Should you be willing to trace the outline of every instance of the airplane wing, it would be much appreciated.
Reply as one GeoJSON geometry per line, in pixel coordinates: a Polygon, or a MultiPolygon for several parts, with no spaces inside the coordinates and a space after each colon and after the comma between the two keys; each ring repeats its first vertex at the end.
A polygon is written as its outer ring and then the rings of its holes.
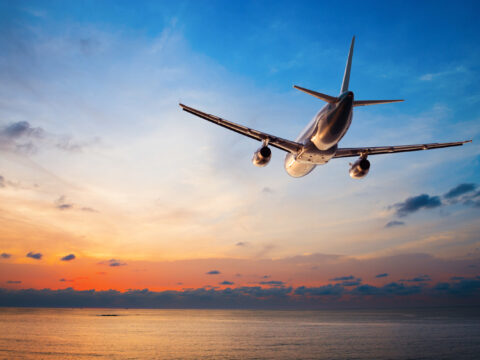
{"type": "Polygon", "coordinates": [[[298,153],[302,149],[303,145],[292,141],[281,138],[265,133],[240,125],[221,118],[198,110],[179,103],[183,110],[204,119],[231,130],[241,134],[259,141],[268,141],[268,145],[272,146],[290,153],[298,153]]]}
{"type": "Polygon", "coordinates": [[[373,147],[355,148],[338,148],[334,158],[338,158],[351,157],[365,155],[372,155],[414,151],[435,149],[449,147],[460,146],[473,140],[469,140],[465,141],[444,143],[436,143],[424,144],[410,145],[388,146],[373,147]]]}

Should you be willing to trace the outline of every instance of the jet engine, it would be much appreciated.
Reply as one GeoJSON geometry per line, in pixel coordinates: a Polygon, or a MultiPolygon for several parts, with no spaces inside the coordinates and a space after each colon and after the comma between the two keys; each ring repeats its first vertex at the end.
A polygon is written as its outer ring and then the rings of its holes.
{"type": "Polygon", "coordinates": [[[361,157],[353,163],[349,171],[350,177],[355,179],[359,179],[364,177],[368,174],[370,167],[370,161],[365,157],[361,157]]]}
{"type": "Polygon", "coordinates": [[[255,166],[262,167],[266,166],[269,162],[271,158],[272,152],[271,154],[271,149],[267,146],[262,146],[255,152],[253,158],[252,157],[252,162],[255,166]]]}

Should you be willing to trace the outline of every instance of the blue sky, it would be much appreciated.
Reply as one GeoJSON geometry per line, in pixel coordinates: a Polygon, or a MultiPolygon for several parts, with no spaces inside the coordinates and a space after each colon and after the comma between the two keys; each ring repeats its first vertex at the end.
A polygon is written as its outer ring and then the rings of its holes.
{"type": "MultiPolygon", "coordinates": [[[[428,275],[434,283],[458,276],[476,280],[480,258],[479,225],[480,148],[477,139],[480,132],[479,39],[477,16],[480,6],[475,2],[403,2],[398,4],[378,2],[185,1],[181,2],[62,1],[54,2],[0,1],[0,133],[0,224],[5,232],[0,237],[1,266],[9,271],[1,281],[13,288],[59,288],[58,278],[78,279],[74,289],[132,289],[141,269],[159,269],[173,260],[179,267],[171,279],[147,276],[143,286],[159,291],[211,285],[204,274],[202,259],[241,260],[254,267],[257,260],[279,261],[261,269],[286,286],[328,286],[329,279],[349,273],[366,280],[365,267],[355,268],[356,261],[379,260],[375,272],[392,274],[386,279],[371,278],[370,285],[381,287],[392,281],[428,275]],[[474,143],[458,148],[371,157],[372,172],[359,182],[348,177],[348,159],[334,160],[302,179],[291,179],[283,169],[284,153],[275,149],[270,165],[260,170],[250,163],[258,143],[184,113],[178,106],[179,101],[199,109],[292,140],[323,105],[319,100],[291,88],[294,84],[336,96],[339,90],[352,35],[356,41],[350,85],[357,99],[404,98],[406,102],[355,109],[353,124],[340,146],[374,146],[473,139],[474,143]],[[297,273],[293,270],[310,263],[315,254],[336,255],[335,269],[345,263],[345,274],[297,273]],[[123,264],[109,281],[96,278],[92,265],[111,262],[123,264]],[[438,266],[422,267],[418,254],[457,264],[445,272],[438,266]],[[405,256],[416,266],[388,269],[388,256],[405,256]],[[181,261],[192,261],[191,272],[181,270],[181,261]],[[73,253],[74,260],[57,264],[59,258],[73,253]],[[29,253],[42,254],[39,259],[24,256],[29,253]],[[300,261],[292,266],[290,258],[300,261]]],[[[252,273],[242,281],[232,279],[240,270],[221,261],[223,280],[244,287],[266,274],[252,273]]]]}

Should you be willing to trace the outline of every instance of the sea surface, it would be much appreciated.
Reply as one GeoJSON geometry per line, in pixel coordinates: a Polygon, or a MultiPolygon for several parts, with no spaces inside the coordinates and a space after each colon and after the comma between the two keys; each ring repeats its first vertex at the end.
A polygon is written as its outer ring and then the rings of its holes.
{"type": "Polygon", "coordinates": [[[353,310],[289,311],[239,310],[168,310],[124,309],[50,309],[28,308],[0,308],[0,359],[7,359],[436,359],[480,359],[480,309],[474,309],[353,310]]]}

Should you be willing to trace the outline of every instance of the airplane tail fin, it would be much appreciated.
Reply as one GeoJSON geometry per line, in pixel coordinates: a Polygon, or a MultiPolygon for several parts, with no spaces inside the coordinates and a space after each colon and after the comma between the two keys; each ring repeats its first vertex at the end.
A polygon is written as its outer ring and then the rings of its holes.
{"type": "Polygon", "coordinates": [[[345,69],[342,85],[341,89],[341,93],[348,91],[350,75],[352,60],[354,45],[355,40],[355,36],[353,36],[350,47],[347,63],[345,69]]]}

